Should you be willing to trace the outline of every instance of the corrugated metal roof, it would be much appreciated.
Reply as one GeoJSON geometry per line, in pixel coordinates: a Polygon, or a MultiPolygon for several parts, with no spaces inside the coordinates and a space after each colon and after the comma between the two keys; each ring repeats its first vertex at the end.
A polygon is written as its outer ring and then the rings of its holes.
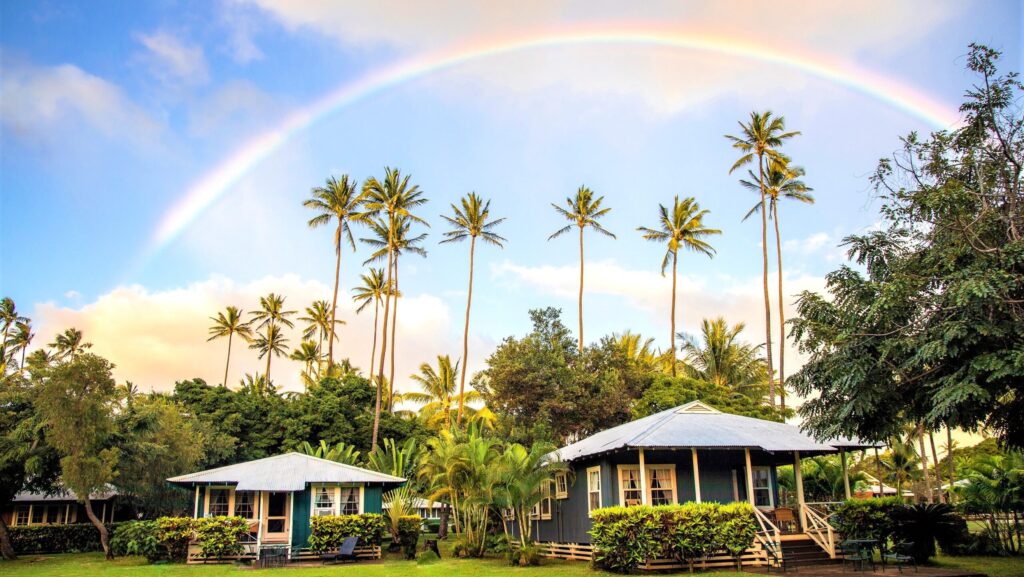
{"type": "Polygon", "coordinates": [[[800,451],[810,453],[832,453],[841,448],[864,448],[872,445],[855,440],[843,438],[819,442],[792,425],[721,412],[699,401],[695,401],[600,432],[556,451],[559,458],[568,461],[625,448],[718,448],[747,448],[768,451],[800,451]]]}
{"type": "Polygon", "coordinates": [[[180,485],[213,484],[235,484],[237,490],[291,491],[302,491],[309,483],[376,483],[397,485],[404,483],[405,479],[300,453],[293,452],[171,478],[169,482],[180,485]]]}
{"type": "MultiPolygon", "coordinates": [[[[78,501],[77,494],[67,489],[61,488],[50,494],[25,491],[17,493],[13,499],[13,502],[45,502],[68,501],[78,501]]],[[[96,501],[101,501],[109,499],[118,495],[117,491],[109,485],[105,491],[98,492],[90,494],[90,499],[96,501]]]]}

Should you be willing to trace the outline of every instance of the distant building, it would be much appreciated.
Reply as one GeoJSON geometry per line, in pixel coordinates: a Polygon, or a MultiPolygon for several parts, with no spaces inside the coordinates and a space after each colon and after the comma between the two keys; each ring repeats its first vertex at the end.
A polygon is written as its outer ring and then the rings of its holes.
{"type": "MultiPolygon", "coordinates": [[[[10,527],[46,525],[62,525],[78,523],[90,523],[84,506],[73,492],[62,489],[52,494],[25,492],[18,493],[11,504],[0,512],[5,523],[10,527]]],[[[127,507],[119,507],[117,492],[111,487],[106,491],[92,495],[90,499],[94,514],[105,523],[132,519],[131,512],[127,507]]]]}

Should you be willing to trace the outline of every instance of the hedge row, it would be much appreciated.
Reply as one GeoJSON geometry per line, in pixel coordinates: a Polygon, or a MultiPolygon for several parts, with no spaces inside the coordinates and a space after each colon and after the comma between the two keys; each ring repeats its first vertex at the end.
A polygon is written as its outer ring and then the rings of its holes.
{"type": "Polygon", "coordinates": [[[244,518],[220,516],[197,519],[182,517],[163,517],[153,521],[138,521],[123,523],[111,541],[113,553],[120,556],[131,555],[145,556],[149,561],[166,560],[181,562],[186,560],[189,542],[194,540],[198,543],[202,555],[207,558],[222,558],[241,554],[244,548],[238,541],[248,530],[248,523],[244,518]]]}
{"type": "Polygon", "coordinates": [[[752,506],[747,503],[736,503],[725,505],[714,503],[687,503],[682,505],[663,506],[613,507],[599,509],[593,512],[593,525],[590,532],[595,553],[595,563],[610,571],[629,572],[650,559],[669,558],[688,563],[691,569],[696,561],[724,552],[738,559],[753,543],[758,529],[752,506]]]}
{"type": "Polygon", "coordinates": [[[359,515],[329,516],[314,516],[310,518],[311,533],[308,541],[310,549],[319,553],[339,547],[347,537],[358,537],[360,546],[373,545],[379,546],[387,529],[387,524],[383,516],[379,514],[363,514],[359,515]]]}
{"type": "MultiPolygon", "coordinates": [[[[54,525],[17,526],[8,528],[14,549],[19,554],[45,553],[85,552],[102,551],[99,533],[95,526],[90,523],[76,523],[78,524],[54,525]]],[[[108,531],[111,535],[115,534],[121,523],[106,524],[108,531]]]]}

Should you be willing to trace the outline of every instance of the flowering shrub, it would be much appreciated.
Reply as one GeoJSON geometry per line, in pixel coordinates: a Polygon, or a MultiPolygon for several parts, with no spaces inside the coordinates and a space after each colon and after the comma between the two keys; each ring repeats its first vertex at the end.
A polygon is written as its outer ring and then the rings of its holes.
{"type": "Polygon", "coordinates": [[[320,553],[339,547],[346,537],[358,537],[360,546],[371,545],[379,546],[387,529],[387,525],[382,515],[378,514],[364,514],[360,515],[328,516],[315,516],[310,518],[311,532],[308,542],[311,550],[320,553]]]}

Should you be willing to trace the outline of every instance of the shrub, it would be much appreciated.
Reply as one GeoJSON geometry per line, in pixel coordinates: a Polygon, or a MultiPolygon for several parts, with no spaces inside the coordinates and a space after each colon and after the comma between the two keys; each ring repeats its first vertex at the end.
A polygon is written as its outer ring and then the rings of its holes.
{"type": "Polygon", "coordinates": [[[509,548],[506,553],[506,557],[512,566],[539,566],[542,555],[541,547],[533,542],[524,546],[514,546],[509,548]]]}
{"type": "Polygon", "coordinates": [[[374,545],[379,546],[382,542],[387,526],[383,516],[379,514],[363,514],[361,515],[329,516],[315,516],[310,519],[311,531],[309,542],[310,549],[318,553],[339,547],[346,537],[358,537],[360,545],[374,545]]]}
{"type": "MultiPolygon", "coordinates": [[[[62,553],[102,551],[98,529],[91,523],[76,523],[78,524],[56,525],[19,526],[8,528],[14,550],[18,553],[26,554],[33,553],[62,553]]],[[[120,524],[107,524],[107,530],[114,536],[120,524]]]]}
{"type": "Polygon", "coordinates": [[[832,518],[832,524],[844,539],[872,539],[885,547],[895,528],[895,524],[892,518],[892,512],[903,504],[898,497],[875,499],[854,499],[848,500],[838,506],[832,518]]]}
{"type": "Polygon", "coordinates": [[[684,505],[662,508],[662,514],[669,518],[664,524],[670,528],[666,535],[668,541],[667,552],[677,559],[686,561],[692,571],[695,560],[706,558],[723,547],[720,526],[720,505],[713,503],[688,503],[684,505]]]}
{"type": "Polygon", "coordinates": [[[149,521],[132,521],[121,524],[110,540],[110,546],[114,555],[121,556],[144,556],[150,563],[167,557],[167,551],[158,538],[158,525],[156,521],[149,521]]]}
{"type": "Polygon", "coordinates": [[[419,553],[417,557],[417,564],[422,565],[427,565],[435,563],[439,561],[440,559],[434,551],[430,550],[426,550],[419,553]]]}
{"type": "Polygon", "coordinates": [[[734,503],[720,507],[720,530],[721,546],[735,558],[739,568],[741,555],[754,543],[758,529],[758,525],[754,515],[753,507],[748,503],[734,503]]]}
{"type": "Polygon", "coordinates": [[[403,516],[398,519],[398,542],[406,556],[410,560],[415,558],[419,535],[420,530],[421,518],[415,515],[403,516]]]}
{"type": "Polygon", "coordinates": [[[197,520],[189,517],[161,517],[156,520],[157,526],[157,538],[167,553],[167,558],[173,562],[182,562],[187,559],[188,545],[193,536],[195,524],[197,520]]]}
{"type": "Polygon", "coordinates": [[[215,516],[196,520],[195,527],[196,539],[201,549],[203,557],[219,559],[228,556],[236,556],[241,554],[244,549],[243,545],[239,542],[240,538],[248,532],[248,521],[240,517],[224,516],[215,516]]]}
{"type": "Polygon", "coordinates": [[[593,523],[591,532],[595,563],[611,571],[628,572],[659,552],[659,542],[657,534],[660,527],[651,507],[609,507],[593,511],[593,523]]]}
{"type": "Polygon", "coordinates": [[[438,533],[440,529],[440,519],[427,519],[422,522],[423,527],[425,532],[430,533],[438,533]]]}
{"type": "Polygon", "coordinates": [[[963,521],[953,511],[952,507],[946,504],[939,503],[935,504],[906,505],[895,508],[892,512],[892,518],[895,525],[894,536],[897,540],[914,543],[912,555],[917,563],[924,563],[936,554],[936,538],[949,539],[955,536],[963,521]]]}

